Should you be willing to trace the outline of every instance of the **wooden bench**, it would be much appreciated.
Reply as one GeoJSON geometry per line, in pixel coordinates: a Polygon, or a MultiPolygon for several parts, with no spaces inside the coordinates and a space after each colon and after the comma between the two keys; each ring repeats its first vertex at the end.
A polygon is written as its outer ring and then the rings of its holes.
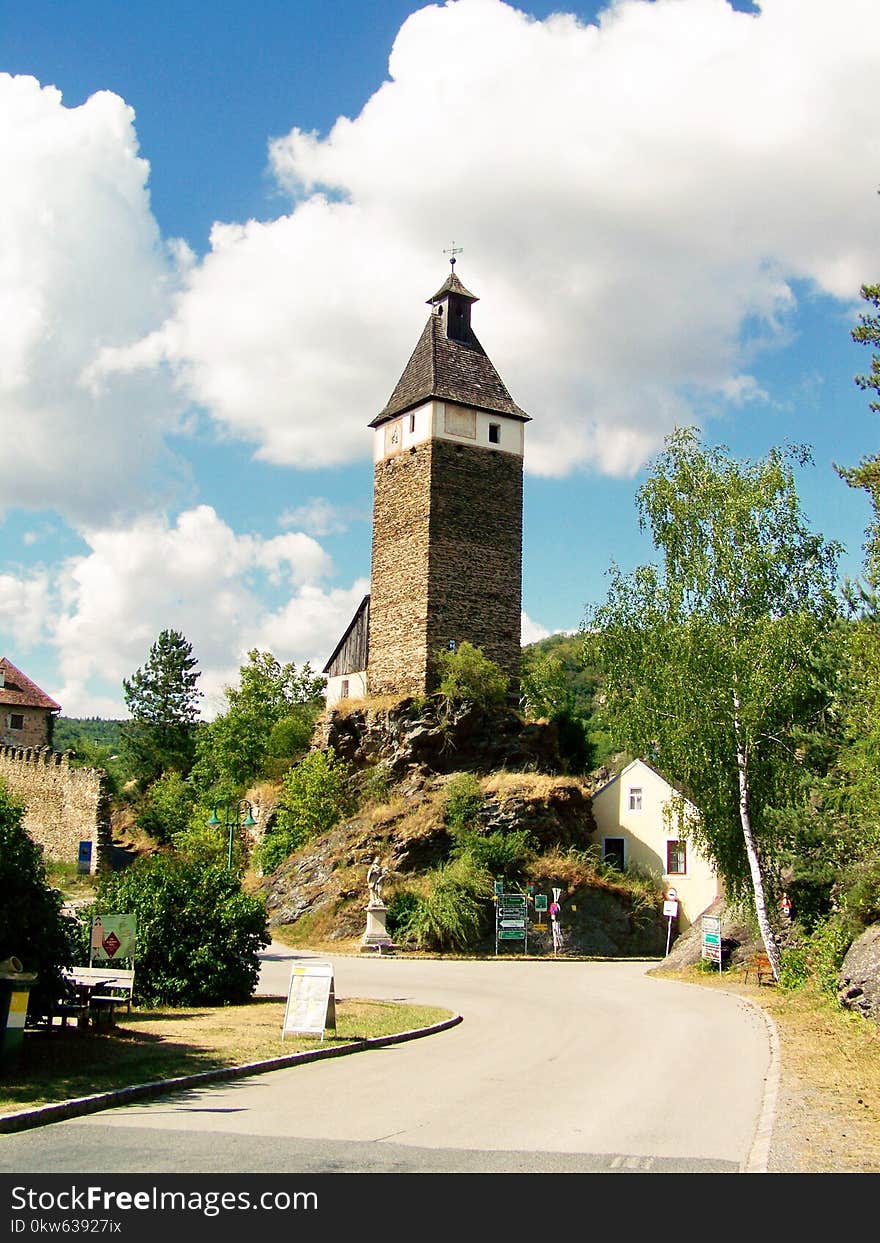
{"type": "MultiPolygon", "coordinates": [[[[69,1010],[86,1009],[86,1020],[91,1019],[96,1025],[102,1022],[109,1023],[114,1022],[116,1006],[126,1005],[126,1012],[130,1014],[135,970],[110,966],[106,968],[94,967],[78,967],[64,974],[75,989],[79,985],[81,999],[79,1005],[60,1008],[69,1010]]],[[[62,1014],[62,1025],[65,1020],[62,1014]]]]}
{"type": "Polygon", "coordinates": [[[745,963],[744,982],[748,983],[750,976],[754,977],[758,985],[765,984],[775,985],[776,981],[770,960],[766,953],[757,953],[750,956],[745,963]]]}

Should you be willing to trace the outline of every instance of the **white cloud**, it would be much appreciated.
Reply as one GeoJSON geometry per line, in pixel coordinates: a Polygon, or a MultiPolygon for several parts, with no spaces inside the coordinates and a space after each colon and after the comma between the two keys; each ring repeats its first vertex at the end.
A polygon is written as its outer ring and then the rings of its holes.
{"type": "Polygon", "coordinates": [[[139,505],[147,488],[156,488],[157,468],[172,473],[158,488],[159,501],[173,484],[174,465],[163,446],[163,436],[177,425],[183,403],[160,374],[117,376],[100,394],[86,387],[81,377],[102,347],[130,342],[161,321],[171,307],[168,297],[175,270],[175,255],[163,247],[150,207],[146,185],[148,165],[138,154],[133,112],[121,99],[105,90],[78,108],[66,109],[55,87],[42,88],[34,78],[0,74],[0,165],[3,169],[3,192],[0,196],[0,322],[0,424],[6,449],[0,456],[0,493],[4,504],[43,508],[49,503],[71,517],[90,520],[139,505]]]}
{"type": "Polygon", "coordinates": [[[222,687],[237,682],[239,667],[251,647],[272,651],[280,660],[322,666],[367,587],[360,580],[347,590],[325,588],[321,583],[332,571],[331,561],[314,540],[299,532],[266,539],[233,532],[208,505],[183,512],[174,524],[148,516],[125,528],[83,532],[89,552],[69,559],[51,589],[58,616],[46,627],[58,654],[60,688],[56,695],[66,716],[99,712],[103,715],[125,715],[121,682],[143,664],[160,630],[179,629],[192,644],[202,675],[200,681],[208,715],[222,702],[222,687]],[[283,603],[272,606],[265,581],[276,586],[283,603]]]}
{"type": "Polygon", "coordinates": [[[549,637],[551,632],[540,623],[533,620],[523,611],[521,614],[521,645],[526,646],[539,640],[549,637]]]}
{"type": "Polygon", "coordinates": [[[875,0],[763,0],[759,14],[735,12],[724,0],[618,0],[590,27],[563,13],[538,22],[498,0],[451,0],[410,15],[395,39],[387,80],[354,119],[340,118],[326,137],[296,129],[270,145],[273,172],[295,199],[290,214],[274,221],[215,226],[210,255],[192,268],[172,319],[137,348],[104,357],[106,372],[161,358],[227,432],[253,443],[262,459],[297,466],[337,464],[368,453],[365,423],[384,404],[422,327],[425,299],[443,278],[442,246],[452,234],[466,246],[458,271],[481,299],[474,325],[518,402],[532,414],[526,464],[541,474],[561,474],[584,464],[621,477],[638,470],[670,427],[726,402],[763,397],[748,369],[757,349],[787,340],[799,280],[837,298],[852,299],[875,261],[877,133],[873,84],[880,16],[875,0]]]}
{"type": "Polygon", "coordinates": [[[41,567],[17,573],[0,573],[0,632],[6,631],[15,637],[16,648],[27,649],[45,639],[51,617],[51,592],[49,571],[41,567]]]}
{"type": "Polygon", "coordinates": [[[283,526],[300,526],[309,534],[318,537],[332,534],[345,533],[353,516],[350,510],[344,510],[322,497],[309,498],[305,504],[283,512],[278,523],[283,526]]]}

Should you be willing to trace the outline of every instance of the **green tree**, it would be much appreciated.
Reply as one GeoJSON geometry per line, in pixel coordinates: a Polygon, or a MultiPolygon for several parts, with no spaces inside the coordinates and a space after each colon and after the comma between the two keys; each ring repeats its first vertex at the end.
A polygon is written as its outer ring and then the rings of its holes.
{"type": "MultiPolygon", "coordinates": [[[[838,472],[850,486],[864,489],[869,495],[873,511],[873,519],[866,532],[865,555],[865,575],[870,593],[875,593],[880,585],[880,454],[863,457],[858,467],[848,468],[837,467],[838,472]]],[[[857,343],[880,348],[880,314],[861,313],[859,317],[859,324],[851,333],[852,339],[857,343]]],[[[856,384],[865,391],[872,391],[880,397],[880,354],[873,353],[870,372],[855,377],[856,384]]],[[[862,285],[860,296],[876,310],[880,312],[880,285],[862,285]]],[[[873,400],[868,403],[873,411],[880,412],[880,400],[873,400]]]]}
{"type": "Polygon", "coordinates": [[[640,524],[650,528],[655,548],[662,553],[662,566],[642,566],[626,577],[614,566],[608,601],[587,613],[585,647],[603,671],[604,710],[617,743],[630,754],[647,756],[685,790],[702,814],[690,831],[716,863],[734,899],[751,895],[767,954],[778,978],[779,952],[768,909],[767,876],[772,878],[779,848],[773,812],[803,798],[806,775],[797,748],[798,735],[824,706],[812,670],[837,614],[834,591],[838,546],[811,532],[802,516],[792,466],[810,460],[805,448],[772,449],[765,459],[740,464],[722,447],[704,448],[695,429],[679,429],[669,437],[638,497],[640,524]]]}
{"type": "Polygon", "coordinates": [[[200,692],[196,685],[200,675],[191,645],[179,631],[163,630],[151,648],[146,663],[129,678],[123,680],[124,698],[131,717],[122,730],[123,755],[130,771],[144,786],[167,770],[176,770],[186,775],[192,767],[200,692]]]}
{"type": "Polygon", "coordinates": [[[199,732],[193,780],[200,790],[218,789],[228,793],[237,792],[264,772],[269,761],[289,764],[308,749],[315,721],[323,705],[324,678],[314,674],[308,662],[298,670],[294,663],[281,664],[271,653],[252,649],[245,665],[241,666],[239,686],[226,688],[227,709],[199,732]]]}
{"type": "Polygon", "coordinates": [[[444,650],[436,653],[435,660],[439,681],[439,692],[448,705],[469,702],[483,709],[498,709],[506,704],[510,680],[498,664],[486,657],[482,649],[464,640],[454,651],[444,650]]]}
{"type": "Polygon", "coordinates": [[[31,1015],[43,1013],[64,992],[61,971],[72,964],[72,923],[61,914],[62,899],[58,891],[49,888],[41,851],[25,830],[23,823],[24,809],[0,781],[0,928],[0,961],[13,956],[19,958],[26,972],[35,972],[38,977],[30,993],[28,1007],[31,1015]]]}
{"type": "Polygon", "coordinates": [[[137,812],[136,819],[138,827],[161,842],[167,842],[188,828],[196,800],[194,790],[177,771],[172,770],[164,773],[150,785],[137,812]]]}
{"type": "Polygon", "coordinates": [[[356,807],[355,788],[351,766],[335,754],[333,748],[311,752],[285,775],[274,827],[266,833],[260,845],[259,860],[263,872],[271,872],[292,853],[309,841],[332,828],[344,817],[353,813],[356,807]]]}
{"type": "Polygon", "coordinates": [[[269,944],[266,907],[262,899],[243,893],[240,873],[225,868],[225,860],[213,866],[203,860],[173,853],[142,857],[125,870],[102,877],[90,915],[120,912],[134,915],[137,922],[137,966],[135,982],[137,999],[146,1004],[197,1005],[241,1004],[251,998],[259,978],[259,950],[269,944]]]}

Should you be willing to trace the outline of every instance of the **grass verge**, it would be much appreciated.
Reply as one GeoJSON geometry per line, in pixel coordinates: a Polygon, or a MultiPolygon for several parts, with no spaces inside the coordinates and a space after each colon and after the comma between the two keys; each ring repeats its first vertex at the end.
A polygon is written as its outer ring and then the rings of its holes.
{"type": "Polygon", "coordinates": [[[280,1039],[286,1001],[274,998],[255,998],[246,1005],[215,1008],[146,1010],[133,1009],[130,1015],[120,1015],[116,1026],[110,1030],[63,1028],[26,1030],[17,1070],[0,1081],[0,1114],[139,1084],[249,1063],[361,1039],[392,1035],[432,1025],[451,1017],[449,1010],[366,999],[336,999],[337,1032],[326,1032],[323,1042],[315,1036],[290,1036],[280,1039]]]}

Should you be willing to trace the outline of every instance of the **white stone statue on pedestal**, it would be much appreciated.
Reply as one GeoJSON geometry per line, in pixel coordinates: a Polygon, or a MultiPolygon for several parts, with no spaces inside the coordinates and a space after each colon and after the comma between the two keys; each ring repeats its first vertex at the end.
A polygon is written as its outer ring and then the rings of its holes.
{"type": "Polygon", "coordinates": [[[366,929],[361,942],[361,950],[376,949],[380,952],[384,949],[393,949],[394,945],[389,936],[386,927],[387,908],[382,900],[382,889],[384,881],[388,874],[388,870],[382,866],[379,856],[375,856],[367,872],[367,880],[369,895],[367,909],[367,920],[366,929]]]}

